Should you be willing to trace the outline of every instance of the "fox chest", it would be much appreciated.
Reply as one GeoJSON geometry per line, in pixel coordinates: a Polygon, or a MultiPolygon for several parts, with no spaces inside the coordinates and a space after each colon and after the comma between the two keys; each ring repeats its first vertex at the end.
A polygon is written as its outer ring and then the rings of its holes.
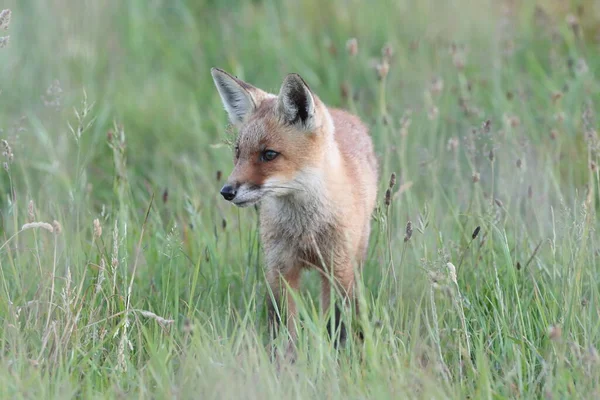
{"type": "Polygon", "coordinates": [[[336,225],[330,218],[315,212],[303,211],[286,212],[282,210],[261,210],[261,236],[267,267],[279,269],[283,271],[289,268],[302,267],[313,267],[322,268],[330,262],[335,254],[335,250],[340,244],[337,239],[338,235],[336,225]]]}

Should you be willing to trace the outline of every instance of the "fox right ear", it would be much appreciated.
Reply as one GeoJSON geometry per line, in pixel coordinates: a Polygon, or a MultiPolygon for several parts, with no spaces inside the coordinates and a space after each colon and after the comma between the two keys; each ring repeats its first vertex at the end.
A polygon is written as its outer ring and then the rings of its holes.
{"type": "Polygon", "coordinates": [[[278,97],[278,106],[279,112],[285,122],[289,124],[297,124],[307,130],[313,129],[315,116],[315,101],[312,92],[304,80],[298,74],[292,73],[286,76],[280,90],[278,97]]]}
{"type": "Polygon", "coordinates": [[[216,87],[219,93],[226,111],[232,124],[239,126],[245,119],[249,115],[257,108],[263,97],[263,92],[251,85],[237,78],[218,68],[211,68],[211,73],[216,87]]]}

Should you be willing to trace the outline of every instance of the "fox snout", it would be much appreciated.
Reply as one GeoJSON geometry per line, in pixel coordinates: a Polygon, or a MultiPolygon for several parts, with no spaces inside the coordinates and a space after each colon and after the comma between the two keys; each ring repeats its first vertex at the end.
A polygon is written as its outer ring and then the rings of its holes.
{"type": "Polygon", "coordinates": [[[246,207],[254,204],[260,201],[265,194],[261,187],[262,186],[245,183],[241,183],[234,181],[229,181],[221,188],[220,193],[224,199],[231,202],[238,207],[246,207]]]}
{"type": "Polygon", "coordinates": [[[227,183],[221,188],[220,193],[224,198],[224,199],[228,201],[232,201],[236,196],[237,192],[237,188],[233,185],[227,183]]]}

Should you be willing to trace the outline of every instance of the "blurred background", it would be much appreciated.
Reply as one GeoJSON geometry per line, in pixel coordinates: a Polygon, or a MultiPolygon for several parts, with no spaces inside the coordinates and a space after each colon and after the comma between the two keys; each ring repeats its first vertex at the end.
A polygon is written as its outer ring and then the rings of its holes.
{"type": "MultiPolygon", "coordinates": [[[[505,106],[496,114],[516,112],[525,96],[546,97],[540,107],[551,102],[549,93],[561,90],[564,84],[549,74],[572,74],[583,68],[594,71],[596,59],[585,56],[597,49],[598,5],[592,1],[484,2],[380,1],[366,7],[362,2],[344,1],[327,2],[211,1],[188,2],[184,1],[24,1],[2,4],[13,9],[10,45],[1,52],[2,117],[4,136],[15,135],[16,162],[33,163],[41,173],[32,175],[31,190],[56,190],[53,196],[75,184],[73,156],[67,143],[73,141],[67,123],[75,124],[73,106],[81,104],[84,90],[93,109],[93,123],[82,137],[80,149],[89,164],[78,184],[94,183],[95,200],[108,201],[105,190],[112,181],[106,134],[116,120],[127,132],[128,164],[135,176],[134,185],[150,184],[156,191],[171,186],[196,197],[202,187],[202,203],[212,206],[217,195],[215,173],[231,166],[227,147],[211,147],[224,139],[226,120],[208,70],[216,65],[266,90],[277,92],[286,72],[299,72],[329,105],[350,108],[373,125],[382,113],[377,67],[382,61],[382,51],[390,51],[389,72],[386,81],[386,110],[395,126],[407,111],[415,110],[414,119],[427,118],[427,111],[444,108],[444,113],[428,126],[417,125],[406,143],[416,157],[428,157],[422,151],[436,152],[452,136],[461,137],[470,127],[492,117],[499,128],[501,115],[491,115],[486,106],[505,106]],[[351,37],[359,40],[357,56],[349,55],[345,44],[351,37]],[[564,39],[551,38],[571,30],[578,31],[564,39]],[[588,49],[581,46],[582,41],[592,43],[588,49]]],[[[373,131],[377,146],[387,168],[399,158],[390,148],[399,144],[400,136],[373,131]]],[[[522,115],[538,128],[529,130],[527,138],[547,138],[550,126],[537,115],[522,115]]]]}
{"type": "MultiPolygon", "coordinates": [[[[241,337],[260,328],[264,285],[255,209],[237,209],[221,199],[218,191],[232,168],[230,142],[233,134],[210,75],[210,67],[217,66],[262,89],[277,93],[286,73],[298,72],[326,104],[355,112],[369,125],[381,166],[378,203],[364,283],[371,320],[383,326],[381,344],[371,355],[385,365],[392,342],[400,355],[392,360],[412,371],[428,370],[431,392],[459,398],[473,394],[481,381],[465,372],[465,348],[476,348],[491,376],[484,386],[502,394],[540,395],[546,384],[564,394],[580,372],[542,385],[539,359],[553,348],[547,338],[547,326],[561,322],[565,336],[586,350],[599,342],[598,318],[586,304],[597,304],[599,290],[597,224],[600,81],[600,2],[592,0],[485,1],[397,0],[366,1],[181,0],[0,0],[0,9],[11,9],[11,23],[0,36],[11,36],[0,50],[0,138],[5,140],[0,206],[2,236],[0,326],[5,353],[0,358],[21,377],[31,374],[36,394],[95,393],[103,388],[126,394],[158,387],[166,397],[177,385],[236,393],[254,380],[250,375],[231,380],[206,364],[213,375],[191,382],[181,376],[195,376],[182,355],[194,350],[201,360],[219,360],[227,371],[241,361],[248,371],[261,364],[253,358],[240,359],[222,338],[241,337]],[[524,366],[512,388],[503,372],[520,362],[524,366]],[[24,223],[49,222],[54,232],[21,230],[24,223]],[[455,379],[440,379],[440,369],[421,360],[439,360],[455,379]],[[459,281],[454,285],[445,263],[454,262],[459,281]],[[155,317],[133,317],[133,309],[150,310],[155,317]],[[42,373],[47,366],[59,366],[58,378],[42,373]],[[502,334],[524,340],[516,350],[502,334]],[[455,285],[460,297],[444,297],[455,285]],[[395,187],[389,187],[390,173],[398,175],[395,187]],[[190,330],[203,333],[188,342],[190,330]],[[114,373],[128,365],[129,376],[114,373]],[[464,301],[464,313],[456,313],[456,305],[464,301]],[[51,384],[52,378],[63,382],[60,390],[51,384]],[[445,288],[430,297],[430,287],[445,288]],[[52,327],[68,333],[52,335],[52,327]]],[[[264,378],[251,394],[314,394],[328,385],[279,386],[264,378]]],[[[6,396],[29,386],[2,374],[6,396]]],[[[390,391],[412,390],[408,371],[404,382],[390,380],[390,391]]],[[[317,276],[307,278],[308,293],[318,294],[317,276]]],[[[322,367],[309,367],[305,376],[319,376],[322,367]]],[[[347,375],[348,386],[368,378],[347,375]]],[[[378,382],[397,368],[373,377],[378,382]]]]}

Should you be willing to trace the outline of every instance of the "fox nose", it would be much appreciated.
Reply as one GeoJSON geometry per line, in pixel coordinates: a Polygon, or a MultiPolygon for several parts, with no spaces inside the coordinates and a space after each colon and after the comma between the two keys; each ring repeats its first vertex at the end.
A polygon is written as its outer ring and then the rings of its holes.
{"type": "Polygon", "coordinates": [[[234,199],[236,195],[237,191],[232,185],[228,184],[227,184],[222,187],[222,188],[220,192],[223,197],[227,200],[230,201],[234,199]]]}

